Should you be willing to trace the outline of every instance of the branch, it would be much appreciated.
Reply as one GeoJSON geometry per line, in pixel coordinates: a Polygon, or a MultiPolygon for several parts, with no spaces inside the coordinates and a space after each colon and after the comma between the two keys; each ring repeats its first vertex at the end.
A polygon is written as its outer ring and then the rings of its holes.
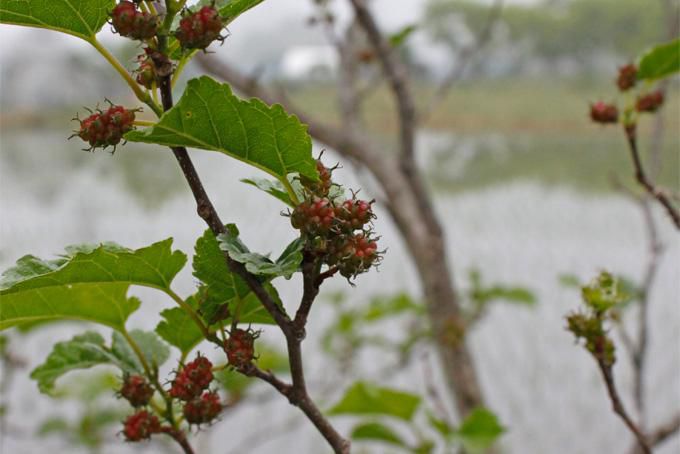
{"type": "Polygon", "coordinates": [[[680,414],[676,414],[671,420],[660,426],[650,434],[649,438],[651,446],[655,446],[663,442],[680,431],[680,414]]]}
{"type": "Polygon", "coordinates": [[[170,427],[162,427],[161,431],[165,433],[174,439],[180,446],[183,450],[185,454],[195,454],[193,449],[186,438],[185,434],[180,430],[175,429],[170,427]]]}
{"type": "MultiPolygon", "coordinates": [[[[289,361],[293,380],[292,386],[281,381],[270,372],[262,371],[252,364],[243,373],[250,374],[271,384],[294,405],[298,406],[306,415],[333,448],[336,453],[343,454],[349,453],[349,442],[338,433],[319,410],[309,396],[305,386],[300,343],[302,339],[298,337],[298,333],[293,324],[283,310],[276,304],[257,277],[247,271],[244,265],[231,259],[225,252],[225,258],[230,270],[242,278],[274,319],[287,339],[289,361]]],[[[171,147],[172,151],[178,161],[197,203],[197,212],[210,228],[215,236],[226,233],[226,229],[208,196],[185,147],[171,147]]],[[[160,79],[160,89],[164,111],[173,107],[171,76],[167,75],[160,79]]]]}
{"type": "Polygon", "coordinates": [[[430,100],[426,103],[418,118],[421,124],[429,117],[432,113],[446,98],[450,89],[462,76],[475,55],[483,48],[491,37],[494,26],[500,17],[503,9],[503,0],[496,0],[489,10],[485,25],[477,37],[474,44],[458,52],[458,59],[459,63],[454,66],[435,90],[433,95],[430,100]]]}
{"type": "Polygon", "coordinates": [[[635,125],[624,126],[624,128],[635,170],[635,176],[638,183],[644,187],[647,192],[661,203],[668,213],[677,229],[680,230],[680,212],[673,205],[666,193],[652,183],[648,178],[644,170],[638,150],[636,129],[635,125]]]}
{"type": "Polygon", "coordinates": [[[614,379],[611,365],[606,364],[603,358],[596,355],[594,355],[603,376],[612,405],[613,410],[623,421],[636,438],[640,448],[644,454],[651,454],[652,452],[646,439],[636,424],[632,420],[626,411],[622,403],[617,390],[614,379]]]}

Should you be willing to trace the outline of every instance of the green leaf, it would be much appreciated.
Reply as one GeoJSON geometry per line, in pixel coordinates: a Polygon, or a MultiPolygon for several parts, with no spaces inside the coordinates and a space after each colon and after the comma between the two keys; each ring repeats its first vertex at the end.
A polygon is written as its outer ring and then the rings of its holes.
{"type": "Polygon", "coordinates": [[[37,381],[40,391],[46,393],[51,392],[57,379],[68,372],[80,369],[87,369],[97,365],[106,364],[111,364],[121,367],[125,370],[129,369],[105,345],[105,341],[101,335],[95,332],[87,332],[81,335],[76,336],[70,340],[56,343],[45,362],[32,371],[31,378],[37,381]]]}
{"type": "Polygon", "coordinates": [[[471,289],[469,293],[469,297],[477,306],[484,306],[492,302],[500,300],[511,303],[523,304],[528,306],[532,306],[536,304],[536,298],[532,292],[524,287],[514,286],[509,286],[497,284],[489,286],[483,284],[481,274],[478,270],[472,269],[469,273],[469,278],[471,282],[471,289]]]}
{"type": "Polygon", "coordinates": [[[169,146],[186,146],[221,152],[261,169],[287,184],[286,175],[297,172],[314,179],[318,178],[315,162],[312,156],[312,143],[306,127],[294,116],[288,115],[280,105],[268,106],[258,99],[242,100],[234,95],[229,85],[221,84],[206,76],[189,81],[186,90],[177,105],[165,113],[157,124],[144,130],[132,131],[126,134],[126,139],[133,142],[151,143],[169,146]]]}
{"type": "Polygon", "coordinates": [[[418,27],[416,24],[411,24],[404,27],[397,32],[389,36],[389,41],[392,47],[398,47],[402,45],[405,41],[418,27]]]}
{"type": "Polygon", "coordinates": [[[5,272],[0,283],[0,329],[24,323],[58,319],[78,319],[96,322],[121,330],[129,315],[139,307],[139,300],[126,297],[129,286],[133,284],[165,290],[169,288],[172,280],[185,264],[186,256],[178,251],[171,251],[172,238],[134,251],[111,244],[104,244],[94,248],[70,248],[71,254],[56,260],[47,261],[31,256],[22,257],[14,267],[5,272]]]}
{"type": "MultiPolygon", "coordinates": [[[[187,354],[202,341],[204,337],[200,329],[186,311],[179,307],[164,310],[159,314],[164,318],[157,325],[155,330],[158,335],[170,344],[176,347],[181,351],[183,355],[187,354]]],[[[197,294],[186,299],[186,303],[194,309],[198,308],[197,294]]]]}
{"type": "MultiPolygon", "coordinates": [[[[243,323],[250,323],[273,324],[274,321],[244,281],[228,269],[224,254],[220,249],[217,241],[210,230],[206,230],[203,236],[197,239],[193,264],[194,276],[205,284],[200,300],[199,309],[202,315],[210,325],[218,321],[214,319],[224,310],[224,305],[228,306],[229,313],[243,323]]],[[[273,287],[267,284],[265,287],[275,300],[279,301],[278,295],[273,287]]]]}
{"type": "Polygon", "coordinates": [[[581,288],[582,297],[585,304],[597,312],[604,312],[626,301],[629,297],[622,292],[619,280],[616,277],[603,270],[590,284],[581,288]]]}
{"type": "Polygon", "coordinates": [[[251,273],[260,276],[266,276],[272,278],[283,276],[288,279],[298,270],[302,259],[302,249],[304,245],[304,241],[299,238],[290,243],[275,262],[263,255],[250,252],[246,246],[242,243],[238,237],[238,231],[220,235],[218,238],[220,249],[226,251],[233,260],[244,264],[247,270],[251,273]]]}
{"type": "Polygon", "coordinates": [[[453,429],[449,425],[447,422],[439,418],[431,412],[427,410],[427,416],[430,426],[434,428],[438,432],[445,438],[449,437],[453,433],[453,429]]]}
{"type": "MultiPolygon", "coordinates": [[[[169,357],[170,352],[168,346],[153,332],[147,332],[139,330],[131,330],[129,335],[140,350],[150,367],[157,368],[166,362],[169,357]]],[[[126,365],[126,369],[130,369],[142,374],[146,373],[137,355],[132,347],[122,334],[114,331],[112,341],[112,353],[119,359],[121,363],[126,365]]]]}
{"type": "Polygon", "coordinates": [[[460,441],[464,446],[466,450],[472,453],[477,452],[484,452],[490,447],[505,430],[500,424],[495,414],[484,408],[476,408],[465,418],[458,430],[454,432],[454,437],[460,441]]]}
{"type": "Polygon", "coordinates": [[[90,41],[103,26],[107,22],[109,13],[114,8],[114,0],[3,0],[0,4],[0,23],[19,25],[49,29],[69,34],[90,41]]]}
{"type": "Polygon", "coordinates": [[[390,428],[382,424],[375,422],[368,422],[357,425],[352,429],[351,436],[352,440],[379,441],[402,447],[407,447],[406,443],[390,428]]]}
{"type": "Polygon", "coordinates": [[[252,178],[248,179],[243,179],[239,181],[253,186],[273,196],[284,203],[294,208],[295,206],[290,196],[281,182],[277,180],[271,180],[264,178],[252,178]]]}
{"type": "Polygon", "coordinates": [[[639,61],[638,66],[637,78],[640,80],[655,80],[672,74],[680,71],[680,38],[670,42],[656,46],[644,54],[639,61]]]}
{"type": "Polygon", "coordinates": [[[344,414],[370,414],[391,416],[405,420],[410,420],[413,416],[421,401],[420,397],[414,394],[404,392],[388,388],[382,388],[363,382],[357,382],[347,391],[339,403],[329,410],[329,413],[333,415],[344,414]]]}

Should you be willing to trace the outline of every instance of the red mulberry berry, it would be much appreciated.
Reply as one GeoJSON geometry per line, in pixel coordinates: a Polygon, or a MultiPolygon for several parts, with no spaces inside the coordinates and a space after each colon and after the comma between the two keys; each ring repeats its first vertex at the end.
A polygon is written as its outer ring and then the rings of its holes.
{"type": "Polygon", "coordinates": [[[335,218],[335,211],[330,201],[326,198],[321,198],[315,197],[310,200],[306,200],[296,207],[291,215],[291,222],[294,228],[301,230],[304,233],[314,235],[328,232],[332,228],[335,218]]]}
{"type": "Polygon", "coordinates": [[[363,233],[352,236],[344,243],[339,251],[336,259],[340,274],[348,279],[354,277],[366,271],[380,258],[377,249],[377,243],[369,238],[363,233]]]}
{"type": "Polygon", "coordinates": [[[602,101],[598,101],[597,103],[591,104],[590,113],[591,118],[593,122],[605,124],[610,123],[617,123],[618,119],[618,109],[615,105],[611,104],[607,104],[602,101]]]}
{"type": "Polygon", "coordinates": [[[329,195],[330,189],[333,183],[331,177],[333,169],[326,168],[323,164],[320,159],[316,161],[316,166],[319,176],[319,181],[314,181],[306,177],[301,177],[301,184],[311,193],[319,197],[326,197],[329,195]]]}
{"type": "Polygon", "coordinates": [[[145,55],[139,55],[138,58],[139,65],[135,72],[136,74],[136,81],[141,85],[149,89],[153,87],[154,82],[156,82],[156,72],[154,64],[152,60],[145,55]]]}
{"type": "Polygon", "coordinates": [[[619,68],[619,73],[616,81],[618,88],[622,91],[626,91],[633,87],[636,83],[637,77],[637,68],[635,64],[629,64],[619,68]]]}
{"type": "Polygon", "coordinates": [[[160,423],[157,417],[145,410],[140,410],[127,418],[124,423],[123,433],[126,439],[133,442],[139,441],[150,438],[152,434],[159,433],[161,429],[160,423]]]}
{"type": "Polygon", "coordinates": [[[148,404],[154,393],[153,387],[149,384],[145,378],[139,375],[129,375],[124,378],[123,385],[120,391],[120,395],[127,400],[134,407],[140,407],[148,404]]]}
{"type": "Polygon", "coordinates": [[[230,336],[225,345],[229,364],[238,368],[246,365],[252,361],[254,357],[254,341],[257,336],[251,331],[236,329],[230,333],[230,336]]]}
{"type": "Polygon", "coordinates": [[[363,200],[353,199],[351,200],[347,200],[339,207],[335,209],[336,216],[342,223],[342,227],[349,232],[360,229],[374,218],[374,215],[372,211],[372,202],[368,202],[363,200]]]}
{"type": "Polygon", "coordinates": [[[660,89],[651,93],[638,97],[636,103],[636,107],[635,107],[638,112],[656,112],[663,103],[664,101],[664,94],[660,89]]]}
{"type": "Polygon", "coordinates": [[[220,16],[218,10],[211,6],[205,6],[196,12],[185,14],[183,18],[180,20],[179,27],[175,34],[183,49],[206,49],[214,40],[223,40],[220,34],[224,26],[224,21],[220,16]]]}
{"type": "Polygon", "coordinates": [[[106,148],[111,146],[115,147],[122,139],[124,134],[133,129],[135,117],[135,110],[124,109],[124,107],[112,105],[107,111],[98,111],[92,114],[88,117],[80,122],[80,129],[74,134],[90,144],[90,150],[97,148],[106,148]]]}
{"type": "Polygon", "coordinates": [[[208,423],[217,417],[222,410],[223,406],[219,394],[216,392],[206,391],[200,396],[184,404],[183,413],[188,423],[193,424],[199,424],[208,423]]]}
{"type": "Polygon", "coordinates": [[[213,379],[212,364],[207,358],[200,356],[193,361],[185,365],[177,374],[171,385],[170,394],[173,397],[181,400],[188,401],[198,396],[209,386],[213,379]]]}
{"type": "Polygon", "coordinates": [[[122,36],[137,40],[146,40],[155,36],[159,25],[159,17],[146,12],[138,11],[134,3],[127,1],[122,1],[111,11],[111,21],[115,31],[122,36]]]}

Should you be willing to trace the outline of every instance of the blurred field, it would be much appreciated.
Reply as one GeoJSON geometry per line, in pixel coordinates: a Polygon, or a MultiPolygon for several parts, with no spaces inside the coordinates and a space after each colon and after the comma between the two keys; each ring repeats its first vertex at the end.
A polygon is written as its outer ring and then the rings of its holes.
{"type": "MultiPolygon", "coordinates": [[[[609,81],[577,80],[515,80],[463,82],[453,87],[449,95],[429,116],[423,128],[434,133],[450,134],[452,139],[436,146],[435,155],[427,168],[437,189],[457,191],[472,190],[497,182],[525,178],[552,184],[567,184],[583,190],[607,191],[612,189],[610,176],[616,174],[624,181],[632,179],[632,169],[625,140],[619,128],[595,125],[588,118],[588,102],[601,99],[614,100],[618,95],[609,81]],[[461,159],[465,161],[465,172],[455,172],[451,169],[460,165],[461,159]]],[[[662,165],[658,179],[660,183],[678,189],[680,185],[680,93],[676,85],[669,89],[663,117],[662,165]]],[[[337,94],[327,87],[318,86],[295,91],[292,96],[296,104],[325,121],[338,121],[336,113],[337,94]]],[[[385,136],[395,131],[397,119],[388,114],[393,112],[391,96],[384,86],[366,98],[364,119],[373,130],[385,136]]],[[[654,116],[646,115],[640,121],[640,141],[642,153],[648,156],[653,146],[651,139],[656,120],[654,116]]],[[[429,102],[432,90],[420,85],[414,95],[418,103],[429,102]]],[[[620,104],[631,100],[618,99],[620,104]]]]}

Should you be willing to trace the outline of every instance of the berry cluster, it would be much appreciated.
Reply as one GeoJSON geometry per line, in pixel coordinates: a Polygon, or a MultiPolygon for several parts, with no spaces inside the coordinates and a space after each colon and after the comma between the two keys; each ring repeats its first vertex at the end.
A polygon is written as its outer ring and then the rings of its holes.
{"type": "Polygon", "coordinates": [[[127,400],[133,407],[138,407],[147,405],[154,393],[154,389],[143,376],[137,375],[125,375],[123,385],[119,392],[120,396],[127,400]]]}
{"type": "MultiPolygon", "coordinates": [[[[634,102],[629,103],[623,110],[621,117],[625,126],[629,127],[635,124],[636,114],[656,112],[664,102],[664,93],[660,90],[656,90],[651,92],[638,92],[634,102]]],[[[618,123],[620,118],[619,109],[615,103],[606,103],[601,101],[590,104],[590,117],[593,122],[603,124],[607,124],[618,123]]],[[[616,85],[621,92],[627,92],[632,90],[636,87],[638,79],[638,69],[636,65],[632,63],[623,66],[619,68],[618,75],[616,79],[616,85]]]]}
{"type": "Polygon", "coordinates": [[[306,239],[306,251],[321,259],[321,262],[338,271],[343,276],[350,279],[366,271],[380,260],[381,256],[377,249],[377,244],[373,236],[372,221],[375,217],[372,208],[372,201],[359,200],[354,193],[351,199],[343,199],[339,197],[331,197],[332,181],[332,173],[335,168],[328,169],[317,159],[317,168],[320,178],[316,181],[301,177],[301,182],[306,192],[306,197],[290,214],[292,226],[301,232],[302,237],[306,239]]]}
{"type": "Polygon", "coordinates": [[[251,362],[254,358],[254,341],[260,334],[251,330],[233,329],[229,337],[225,342],[225,349],[229,364],[236,368],[242,368],[251,362]]]}
{"type": "Polygon", "coordinates": [[[89,151],[99,148],[106,148],[113,145],[115,152],[115,146],[121,142],[124,134],[133,129],[136,110],[126,109],[124,107],[111,104],[110,108],[105,111],[98,110],[83,120],[75,119],[80,122],[80,127],[72,137],[77,135],[79,137],[90,145],[89,151]]]}
{"type": "Polygon", "coordinates": [[[198,356],[195,360],[186,364],[177,374],[171,385],[170,396],[185,401],[189,401],[199,396],[204,390],[208,388],[213,379],[212,364],[208,359],[202,356],[198,356]]]}
{"type": "Polygon", "coordinates": [[[208,423],[215,419],[223,409],[220,397],[218,393],[214,391],[205,391],[201,396],[186,402],[183,408],[183,413],[188,423],[198,425],[208,423]]]}
{"type": "Polygon", "coordinates": [[[157,16],[146,12],[139,11],[135,3],[124,0],[114,7],[110,14],[111,18],[111,23],[115,31],[122,36],[141,41],[148,40],[156,36],[161,19],[157,16]]]}
{"type": "Polygon", "coordinates": [[[218,11],[213,6],[205,6],[196,12],[185,10],[179,24],[179,29],[175,32],[175,36],[180,43],[183,49],[205,49],[215,40],[222,41],[226,38],[220,35],[225,23],[224,19],[220,16],[218,11]]]}
{"type": "Polygon", "coordinates": [[[157,417],[148,411],[146,410],[140,410],[129,416],[124,422],[123,434],[128,441],[135,442],[144,440],[150,438],[152,434],[161,433],[161,425],[157,417]]]}

